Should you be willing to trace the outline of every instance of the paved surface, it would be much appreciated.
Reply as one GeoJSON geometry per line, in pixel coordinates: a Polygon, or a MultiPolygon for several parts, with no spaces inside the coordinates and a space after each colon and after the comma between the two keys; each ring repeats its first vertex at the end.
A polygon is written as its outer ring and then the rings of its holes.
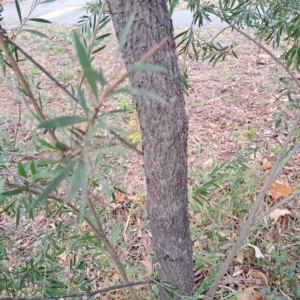
{"type": "MultiPolygon", "coordinates": [[[[30,18],[42,18],[51,21],[52,23],[63,24],[75,25],[81,19],[79,18],[87,12],[84,7],[87,1],[85,0],[56,0],[53,2],[38,5],[37,7],[30,16],[30,18]]],[[[2,14],[4,27],[8,29],[18,26],[20,23],[15,4],[13,3],[11,4],[3,4],[4,10],[2,14]]],[[[190,26],[193,17],[191,12],[187,10],[181,10],[175,11],[172,18],[174,27],[181,27],[185,28],[190,26]]],[[[28,14],[31,8],[33,0],[25,0],[19,2],[21,9],[22,14],[22,18],[25,18],[28,14]]],[[[226,24],[221,22],[221,20],[214,16],[211,16],[212,22],[205,22],[205,27],[217,27],[222,28],[227,26],[226,24]]]]}

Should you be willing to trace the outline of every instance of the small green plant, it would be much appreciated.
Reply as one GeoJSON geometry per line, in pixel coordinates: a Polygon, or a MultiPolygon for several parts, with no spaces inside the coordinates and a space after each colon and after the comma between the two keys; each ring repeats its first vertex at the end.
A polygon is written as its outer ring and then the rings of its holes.
{"type": "Polygon", "coordinates": [[[38,70],[37,69],[36,67],[32,65],[31,67],[30,65],[29,73],[31,76],[35,76],[40,74],[42,73],[38,70]]]}
{"type": "Polygon", "coordinates": [[[135,145],[139,144],[142,140],[141,132],[139,131],[137,132],[135,132],[129,135],[128,138],[130,142],[134,145],[135,145]]]}
{"type": "Polygon", "coordinates": [[[54,49],[54,52],[59,53],[60,53],[66,50],[66,47],[65,47],[61,45],[57,45],[54,49]]]}
{"type": "Polygon", "coordinates": [[[272,151],[275,155],[278,154],[278,153],[280,149],[280,148],[279,144],[276,144],[272,146],[272,151]]]}
{"type": "Polygon", "coordinates": [[[59,75],[59,79],[62,80],[69,80],[73,78],[74,76],[74,71],[73,71],[68,68],[64,68],[61,74],[59,75]]]}
{"type": "Polygon", "coordinates": [[[256,137],[256,132],[255,128],[250,128],[247,130],[245,130],[245,132],[249,140],[254,140],[256,137]]]}
{"type": "Polygon", "coordinates": [[[132,97],[125,95],[120,95],[119,98],[118,103],[117,103],[121,110],[122,108],[124,111],[122,115],[123,115],[123,119],[128,123],[131,121],[132,117],[132,115],[134,112],[133,102],[132,97]]]}
{"type": "Polygon", "coordinates": [[[283,249],[279,249],[283,246],[279,246],[277,251],[271,251],[271,259],[269,262],[262,265],[263,270],[265,271],[268,278],[274,278],[272,285],[265,288],[261,291],[261,295],[266,297],[265,299],[269,300],[286,299],[285,297],[280,297],[279,288],[285,293],[290,293],[294,294],[296,300],[298,299],[300,294],[300,282],[298,278],[296,273],[300,266],[299,261],[298,263],[292,258],[290,258],[289,253],[283,249]]]}

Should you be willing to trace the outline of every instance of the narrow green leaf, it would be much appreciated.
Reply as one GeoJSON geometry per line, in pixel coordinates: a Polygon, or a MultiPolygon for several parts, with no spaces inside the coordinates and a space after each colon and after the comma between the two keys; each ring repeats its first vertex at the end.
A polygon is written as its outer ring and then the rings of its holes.
{"type": "Polygon", "coordinates": [[[57,148],[53,146],[44,140],[38,137],[35,137],[38,142],[42,145],[48,148],[55,150],[57,150],[57,148]]]}
{"type": "Polygon", "coordinates": [[[34,214],[33,216],[34,211],[33,204],[34,200],[31,192],[29,190],[28,201],[29,204],[27,208],[26,206],[26,210],[29,216],[29,219],[30,217],[33,221],[34,219],[34,214]]]}
{"type": "Polygon", "coordinates": [[[96,54],[97,53],[104,49],[106,46],[106,45],[103,46],[93,51],[92,54],[96,54]]]}
{"type": "Polygon", "coordinates": [[[78,90],[79,102],[83,109],[87,118],[89,118],[90,113],[88,108],[87,105],[84,95],[84,94],[80,88],[78,86],[78,90]]]}
{"type": "Polygon", "coordinates": [[[15,0],[15,3],[18,15],[20,22],[21,24],[22,22],[22,18],[20,6],[18,0],[15,0]]]}
{"type": "Polygon", "coordinates": [[[115,90],[111,93],[110,92],[109,97],[111,97],[115,95],[123,93],[127,93],[130,94],[131,92],[131,88],[127,86],[126,86],[119,88],[115,90]]]}
{"type": "Polygon", "coordinates": [[[5,178],[1,178],[0,181],[0,194],[2,194],[4,187],[5,182],[5,178]]]}
{"type": "Polygon", "coordinates": [[[31,161],[30,168],[32,176],[33,175],[37,174],[36,165],[35,167],[35,162],[33,161],[31,161]]]}
{"type": "Polygon", "coordinates": [[[120,154],[125,155],[130,154],[130,150],[129,152],[127,149],[120,147],[105,147],[103,148],[95,150],[90,151],[93,152],[95,152],[100,154],[107,153],[116,154],[120,154]]]}
{"type": "Polygon", "coordinates": [[[235,52],[236,51],[232,50],[232,54],[238,59],[238,57],[235,52]]]}
{"type": "Polygon", "coordinates": [[[61,117],[58,117],[58,118],[46,121],[40,124],[37,128],[53,129],[58,128],[75,125],[76,124],[86,122],[88,121],[88,119],[77,116],[65,116],[61,117]]]}
{"type": "Polygon", "coordinates": [[[37,22],[44,23],[53,23],[50,21],[45,19],[39,18],[31,18],[27,20],[37,22]]]}
{"type": "Polygon", "coordinates": [[[81,202],[79,211],[79,215],[78,220],[79,224],[81,224],[83,220],[87,197],[87,181],[88,177],[87,175],[86,164],[82,161],[83,162],[79,162],[82,164],[81,169],[82,172],[81,185],[82,192],[81,197],[81,202]]]}
{"type": "Polygon", "coordinates": [[[54,2],[56,0],[45,0],[40,3],[40,4],[51,3],[49,2],[54,2]]]}
{"type": "Polygon", "coordinates": [[[96,98],[98,98],[97,82],[95,77],[94,76],[95,71],[92,68],[89,58],[87,54],[86,49],[80,40],[77,34],[74,31],[74,36],[75,44],[80,63],[83,70],[84,77],[86,78],[90,86],[92,91],[96,98]]]}
{"type": "Polygon", "coordinates": [[[160,66],[151,64],[143,63],[141,64],[131,64],[127,65],[127,68],[130,70],[150,71],[153,72],[165,72],[165,68],[160,66]]]}
{"type": "Polygon", "coordinates": [[[175,36],[174,40],[175,38],[175,40],[179,38],[179,37],[188,33],[189,29],[187,30],[182,32],[175,36]]]}
{"type": "Polygon", "coordinates": [[[48,38],[49,37],[45,34],[35,30],[29,29],[24,29],[21,31],[25,31],[30,33],[44,38],[48,38]]]}
{"type": "Polygon", "coordinates": [[[99,42],[101,41],[105,38],[111,35],[111,33],[106,33],[108,34],[104,34],[100,36],[95,40],[99,42]]]}
{"type": "Polygon", "coordinates": [[[16,189],[8,190],[4,190],[1,194],[1,195],[6,196],[12,196],[17,195],[29,189],[28,188],[27,186],[23,186],[25,187],[21,187],[16,189]]]}
{"type": "Polygon", "coordinates": [[[169,1],[170,6],[169,11],[169,15],[172,16],[173,14],[174,9],[177,3],[177,1],[169,1]]]}
{"type": "Polygon", "coordinates": [[[102,86],[105,85],[106,81],[103,75],[102,70],[101,70],[97,72],[94,70],[90,70],[92,71],[89,71],[90,76],[92,76],[95,80],[100,82],[102,86]]]}
{"type": "Polygon", "coordinates": [[[66,247],[62,247],[56,254],[57,257],[64,253],[66,251],[66,247]]]}
{"type": "Polygon", "coordinates": [[[18,173],[22,176],[27,178],[27,175],[23,165],[21,161],[19,161],[18,164],[18,173]]]}
{"type": "Polygon", "coordinates": [[[144,89],[138,88],[131,88],[131,92],[133,95],[137,95],[150,98],[151,99],[155,100],[162,103],[162,104],[167,105],[167,102],[159,96],[156,94],[152,92],[148,91],[144,89]]]}
{"type": "Polygon", "coordinates": [[[68,203],[76,196],[79,189],[84,187],[84,186],[86,183],[86,165],[84,161],[80,160],[76,169],[74,172],[68,195],[65,200],[66,202],[67,203],[68,203]]]}
{"type": "Polygon", "coordinates": [[[118,61],[121,53],[125,44],[126,40],[128,34],[134,19],[135,15],[135,13],[132,13],[127,22],[123,30],[122,31],[119,41],[119,45],[117,50],[117,54],[116,61],[118,61]]]}
{"type": "Polygon", "coordinates": [[[41,201],[47,198],[48,195],[59,186],[59,185],[67,176],[69,172],[70,172],[74,165],[74,162],[72,161],[70,162],[69,162],[58,176],[52,180],[42,193],[39,195],[35,202],[35,206],[36,205],[41,201]]]}
{"type": "Polygon", "coordinates": [[[55,147],[62,152],[67,151],[69,148],[67,145],[59,141],[58,140],[55,144],[55,147]]]}
{"type": "Polygon", "coordinates": [[[19,206],[17,207],[16,216],[16,228],[18,228],[20,220],[21,212],[21,210],[19,206]]]}

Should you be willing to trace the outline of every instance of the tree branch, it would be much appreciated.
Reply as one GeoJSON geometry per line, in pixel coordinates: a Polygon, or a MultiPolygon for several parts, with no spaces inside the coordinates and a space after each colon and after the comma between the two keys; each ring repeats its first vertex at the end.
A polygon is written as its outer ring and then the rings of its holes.
{"type": "Polygon", "coordinates": [[[292,200],[296,197],[300,195],[300,190],[297,190],[289,196],[285,198],[281,201],[264,212],[257,217],[255,218],[255,222],[260,220],[276,209],[283,205],[292,200]]]}

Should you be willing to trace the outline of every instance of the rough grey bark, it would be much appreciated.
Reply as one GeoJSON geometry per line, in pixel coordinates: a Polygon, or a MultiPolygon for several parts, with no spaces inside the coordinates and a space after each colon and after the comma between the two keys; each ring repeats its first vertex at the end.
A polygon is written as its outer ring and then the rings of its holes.
{"type": "MultiPolygon", "coordinates": [[[[192,244],[190,236],[188,217],[187,172],[187,148],[188,122],[185,109],[185,102],[183,93],[180,73],[173,35],[173,28],[165,0],[107,0],[114,27],[118,38],[132,13],[135,12],[135,19],[127,37],[126,43],[123,50],[123,54],[126,64],[137,62],[143,55],[161,41],[164,37],[168,37],[167,42],[149,59],[149,63],[161,66],[166,69],[166,73],[156,73],[136,71],[130,75],[130,82],[133,87],[142,88],[155,93],[167,101],[168,105],[165,106],[158,102],[142,96],[135,96],[134,99],[139,119],[142,134],[144,157],[144,168],[147,185],[147,209],[153,237],[153,242],[157,261],[156,268],[158,281],[172,284],[179,288],[181,295],[193,295],[194,280],[192,254],[192,244]]],[[[164,289],[160,287],[158,299],[171,299],[164,289]]]]}

